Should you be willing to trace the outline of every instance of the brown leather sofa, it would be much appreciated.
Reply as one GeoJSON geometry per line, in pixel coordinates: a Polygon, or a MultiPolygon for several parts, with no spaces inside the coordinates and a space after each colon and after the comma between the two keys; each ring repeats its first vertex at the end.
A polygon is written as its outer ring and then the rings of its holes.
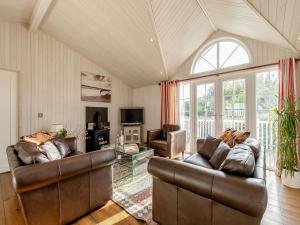
{"type": "MultiPolygon", "coordinates": [[[[259,225],[265,211],[267,203],[267,195],[265,169],[265,155],[262,149],[256,161],[256,167],[252,177],[241,177],[224,173],[218,170],[214,170],[206,159],[196,152],[191,159],[184,162],[155,157],[150,160],[148,167],[148,172],[153,175],[153,220],[161,225],[246,225],[259,225]]],[[[201,145],[203,141],[198,141],[198,145],[201,145]]]]}
{"type": "Polygon", "coordinates": [[[7,154],[13,181],[13,185],[18,197],[24,218],[27,225],[58,225],[67,224],[97,208],[103,205],[112,198],[112,166],[116,157],[114,150],[102,150],[84,154],[76,150],[76,138],[68,138],[66,140],[72,152],[68,157],[59,160],[38,164],[24,165],[18,158],[13,146],[7,147],[7,154]]]}
{"type": "Polygon", "coordinates": [[[178,125],[164,124],[162,129],[148,130],[147,133],[147,140],[148,146],[154,149],[155,149],[155,153],[162,156],[168,157],[172,159],[178,157],[185,151],[186,145],[186,131],[184,130],[180,130],[180,126],[178,125]]]}

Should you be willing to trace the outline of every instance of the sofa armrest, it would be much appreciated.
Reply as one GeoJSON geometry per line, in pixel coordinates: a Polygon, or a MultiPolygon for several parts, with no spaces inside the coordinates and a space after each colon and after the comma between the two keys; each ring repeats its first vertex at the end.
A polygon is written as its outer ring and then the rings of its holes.
{"type": "Polygon", "coordinates": [[[44,187],[49,185],[74,176],[81,174],[104,167],[112,165],[114,163],[116,156],[115,150],[101,150],[94,152],[78,155],[72,157],[68,157],[63,159],[44,163],[22,166],[18,167],[12,171],[13,185],[17,193],[21,193],[44,187]]]}
{"type": "Polygon", "coordinates": [[[267,192],[265,182],[260,179],[239,177],[227,174],[223,172],[194,165],[183,162],[161,158],[153,157],[148,164],[148,172],[158,179],[190,191],[206,198],[208,198],[227,206],[235,209],[252,216],[258,217],[262,217],[267,205],[267,192]]]}
{"type": "Polygon", "coordinates": [[[150,142],[154,140],[158,140],[162,138],[162,130],[160,129],[155,129],[151,130],[148,130],[147,133],[147,142],[149,146],[150,144],[150,142]]]}
{"type": "Polygon", "coordinates": [[[173,158],[172,156],[178,155],[180,153],[184,152],[186,148],[186,131],[184,130],[177,130],[179,131],[168,132],[167,136],[167,140],[168,150],[170,152],[171,158],[173,158]]]}

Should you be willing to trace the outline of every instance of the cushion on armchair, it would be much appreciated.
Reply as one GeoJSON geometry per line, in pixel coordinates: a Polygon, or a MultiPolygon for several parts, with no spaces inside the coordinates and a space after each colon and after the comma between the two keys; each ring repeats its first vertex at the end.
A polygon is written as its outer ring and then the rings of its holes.
{"type": "Polygon", "coordinates": [[[162,135],[164,140],[168,139],[167,138],[167,134],[170,132],[171,132],[175,131],[180,130],[180,126],[178,125],[164,124],[162,130],[162,135]]]}
{"type": "Polygon", "coordinates": [[[158,149],[167,151],[167,141],[165,140],[154,140],[150,142],[150,146],[155,149],[158,149]]]}

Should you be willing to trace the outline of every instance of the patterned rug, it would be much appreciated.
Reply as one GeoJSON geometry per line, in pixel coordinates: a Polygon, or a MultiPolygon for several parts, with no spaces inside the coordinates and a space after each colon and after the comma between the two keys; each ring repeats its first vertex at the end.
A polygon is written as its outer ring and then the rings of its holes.
{"type": "Polygon", "coordinates": [[[149,174],[144,174],[137,177],[133,177],[129,182],[122,183],[121,185],[115,185],[113,196],[113,201],[126,210],[126,211],[137,219],[147,222],[148,224],[152,223],[152,178],[149,174]]]}

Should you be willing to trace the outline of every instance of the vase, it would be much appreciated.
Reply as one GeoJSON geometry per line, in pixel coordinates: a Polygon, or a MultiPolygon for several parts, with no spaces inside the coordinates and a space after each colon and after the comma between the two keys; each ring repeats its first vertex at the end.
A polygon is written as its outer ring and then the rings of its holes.
{"type": "Polygon", "coordinates": [[[287,174],[285,170],[283,170],[281,176],[281,178],[282,184],[288,187],[293,188],[299,189],[300,187],[300,171],[296,171],[295,170],[294,175],[292,178],[291,174],[287,174]]]}

